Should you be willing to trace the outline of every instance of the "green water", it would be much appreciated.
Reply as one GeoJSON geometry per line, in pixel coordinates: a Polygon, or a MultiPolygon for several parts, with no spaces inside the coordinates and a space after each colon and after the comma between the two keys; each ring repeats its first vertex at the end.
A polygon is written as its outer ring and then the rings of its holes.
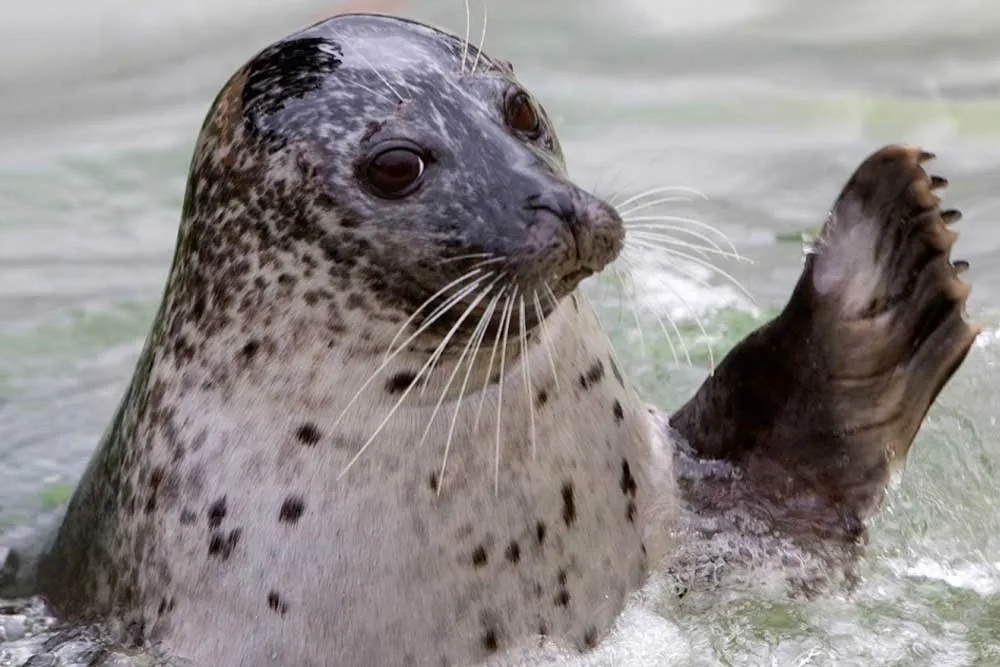
{"type": "MultiPolygon", "coordinates": [[[[610,647],[589,659],[593,664],[761,664],[1000,665],[1000,437],[997,430],[1000,395],[1000,230],[1000,5],[990,0],[894,3],[872,1],[730,0],[697,3],[662,0],[491,0],[486,44],[491,53],[509,60],[555,118],[573,175],[585,186],[618,198],[653,187],[687,186],[707,196],[669,210],[717,226],[750,261],[720,262],[755,298],[753,305],[717,275],[708,289],[677,273],[645,279],[638,291],[641,328],[616,283],[596,280],[588,288],[631,376],[652,401],[675,407],[698,386],[710,362],[782,304],[800,270],[800,233],[817,225],[851,169],[873,149],[892,141],[919,142],[939,154],[935,170],[951,179],[946,202],[966,213],[955,255],[972,261],[970,314],[990,328],[932,410],[903,475],[874,527],[872,555],[858,593],[806,602],[781,602],[738,591],[694,616],[655,602],[626,616],[610,647]],[[653,315],[670,311],[683,318],[669,343],[653,315]],[[687,318],[685,301],[701,316],[705,331],[687,318]]],[[[102,0],[86,3],[61,0],[44,5],[10,4],[0,25],[0,458],[0,547],[28,536],[65,500],[121,395],[158,302],[171,255],[188,161],[202,114],[230,72],[266,43],[337,8],[337,2],[102,0]]],[[[413,0],[404,11],[463,33],[465,8],[460,0],[413,0]]],[[[474,40],[481,28],[481,3],[472,0],[474,40]]]]}

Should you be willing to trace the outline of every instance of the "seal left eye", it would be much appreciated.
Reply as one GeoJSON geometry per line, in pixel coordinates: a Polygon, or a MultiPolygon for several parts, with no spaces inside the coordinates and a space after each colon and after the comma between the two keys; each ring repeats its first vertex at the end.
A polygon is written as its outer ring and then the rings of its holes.
{"type": "Polygon", "coordinates": [[[424,173],[425,165],[423,157],[415,151],[409,148],[390,148],[379,153],[372,158],[368,164],[365,176],[369,184],[379,196],[390,198],[401,197],[411,193],[419,183],[424,173]]]}
{"type": "Polygon", "coordinates": [[[510,128],[533,139],[541,135],[541,123],[537,112],[526,93],[518,91],[507,100],[505,111],[506,122],[510,128]]]}

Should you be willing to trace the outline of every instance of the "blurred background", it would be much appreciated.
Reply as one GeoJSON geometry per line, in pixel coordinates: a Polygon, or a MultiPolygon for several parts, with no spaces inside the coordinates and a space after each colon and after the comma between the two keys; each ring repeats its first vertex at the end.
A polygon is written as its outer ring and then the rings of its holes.
{"type": "MultiPolygon", "coordinates": [[[[802,233],[819,225],[853,167],[883,143],[917,142],[939,154],[932,170],[951,179],[945,202],[965,212],[955,256],[971,260],[972,315],[989,328],[930,414],[903,477],[873,529],[873,550],[860,591],[852,597],[793,602],[737,591],[696,614],[659,602],[626,618],[616,640],[591,659],[622,664],[773,664],[1000,665],[1000,375],[1000,227],[1000,4],[990,0],[879,2],[872,0],[490,0],[485,50],[515,64],[518,75],[553,115],[575,180],[605,196],[625,197],[658,186],[686,186],[706,195],[673,210],[720,228],[751,262],[718,262],[755,297],[750,302],[724,278],[697,268],[640,275],[635,318],[623,287],[597,279],[588,287],[637,384],[664,408],[675,407],[700,384],[710,361],[783,304],[802,266],[802,233]],[[676,363],[655,314],[674,314],[693,363],[676,363]]],[[[49,3],[5,2],[0,15],[0,550],[37,532],[66,500],[121,396],[161,295],[173,247],[190,155],[203,115],[227,76],[257,51],[290,31],[346,9],[377,9],[412,16],[463,34],[466,14],[462,0],[142,0],[58,0],[49,3]]],[[[473,41],[478,41],[484,18],[481,0],[471,0],[473,41]]]]}

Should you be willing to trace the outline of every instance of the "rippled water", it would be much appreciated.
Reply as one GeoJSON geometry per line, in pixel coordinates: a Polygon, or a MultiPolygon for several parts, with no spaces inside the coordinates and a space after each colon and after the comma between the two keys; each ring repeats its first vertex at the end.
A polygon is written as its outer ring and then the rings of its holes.
{"type": "MultiPolygon", "coordinates": [[[[1000,665],[1000,437],[997,430],[1000,303],[1000,92],[1000,4],[989,0],[887,2],[788,0],[492,0],[487,40],[490,52],[509,60],[555,118],[573,172],[580,182],[610,196],[665,185],[684,185],[702,191],[709,200],[677,209],[719,226],[752,261],[722,264],[757,298],[752,308],[721,280],[709,291],[673,276],[646,276],[641,295],[645,309],[684,311],[678,292],[692,305],[711,306],[705,321],[715,352],[721,353],[787,296],[801,265],[800,231],[817,225],[853,167],[879,144],[895,141],[918,142],[938,153],[935,170],[951,179],[946,201],[966,213],[955,255],[972,261],[972,315],[989,328],[931,412],[901,480],[876,523],[864,583],[854,595],[801,602],[775,600],[753,591],[734,591],[698,614],[653,598],[627,613],[615,638],[584,662],[599,664],[759,664],[1000,665]]],[[[228,74],[263,45],[344,5],[300,0],[95,0],[58,2],[5,4],[0,22],[0,457],[0,550],[31,535],[64,502],[122,393],[158,302],[171,255],[188,161],[202,116],[228,74]]],[[[656,325],[637,331],[630,310],[616,307],[616,287],[591,286],[616,340],[634,342],[624,352],[634,379],[665,407],[675,406],[696,388],[708,365],[703,336],[690,324],[683,327],[695,367],[676,364],[656,325]]],[[[418,0],[383,5],[463,32],[462,0],[418,0]]],[[[473,0],[473,34],[478,36],[481,5],[473,0]]]]}

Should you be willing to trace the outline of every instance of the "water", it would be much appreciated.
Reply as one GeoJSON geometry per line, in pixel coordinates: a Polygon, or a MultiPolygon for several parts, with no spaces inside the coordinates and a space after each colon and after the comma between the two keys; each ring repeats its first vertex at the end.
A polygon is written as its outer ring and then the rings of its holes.
{"type": "MultiPolygon", "coordinates": [[[[787,0],[509,0],[491,2],[487,46],[491,53],[514,62],[519,75],[553,114],[574,176],[607,196],[679,184],[705,192],[710,201],[677,207],[723,229],[752,262],[723,263],[757,298],[752,307],[720,279],[711,291],[668,275],[645,278],[641,305],[662,311],[683,306],[674,295],[722,309],[707,313],[706,326],[718,355],[785,299],[800,269],[801,245],[786,240],[817,224],[853,167],[877,146],[894,141],[919,142],[940,155],[933,167],[952,181],[945,200],[965,212],[955,256],[972,261],[970,313],[989,328],[929,415],[904,474],[875,525],[864,582],[855,594],[798,603],[738,589],[698,612],[672,605],[653,588],[624,617],[614,637],[582,664],[719,664],[1000,665],[1000,438],[996,430],[1000,410],[1000,235],[994,226],[1000,195],[1000,4],[988,0],[890,2],[787,0]]],[[[269,42],[344,5],[306,0],[172,0],[6,3],[0,23],[0,499],[0,550],[29,536],[65,501],[123,391],[162,290],[174,242],[187,165],[202,115],[231,71],[269,42]]],[[[590,287],[617,342],[644,343],[620,346],[634,380],[665,408],[675,406],[697,387],[709,362],[695,326],[683,327],[695,367],[676,364],[655,323],[638,333],[629,310],[615,307],[616,288],[590,287]]],[[[464,32],[464,9],[461,0],[417,0],[381,5],[464,32]]],[[[473,36],[479,35],[481,6],[473,0],[473,36]]]]}

